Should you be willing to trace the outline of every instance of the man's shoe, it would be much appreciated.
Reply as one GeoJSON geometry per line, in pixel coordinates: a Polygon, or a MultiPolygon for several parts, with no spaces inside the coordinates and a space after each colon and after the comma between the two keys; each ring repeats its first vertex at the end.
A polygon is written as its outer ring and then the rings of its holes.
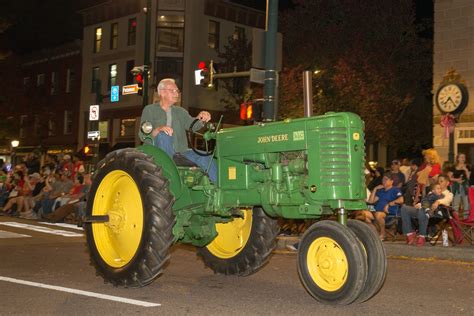
{"type": "Polygon", "coordinates": [[[423,236],[418,236],[416,242],[417,247],[420,247],[424,246],[425,242],[425,237],[423,236]]]}
{"type": "Polygon", "coordinates": [[[416,237],[416,232],[411,232],[407,234],[407,239],[406,241],[408,245],[413,245],[415,241],[416,237]]]}

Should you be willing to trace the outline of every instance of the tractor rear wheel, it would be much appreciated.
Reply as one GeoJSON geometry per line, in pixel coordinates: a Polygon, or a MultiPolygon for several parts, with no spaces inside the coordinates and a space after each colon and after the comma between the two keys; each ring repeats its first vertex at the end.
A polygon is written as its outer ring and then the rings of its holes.
{"type": "Polygon", "coordinates": [[[255,272],[267,262],[271,253],[276,246],[275,240],[279,230],[277,221],[266,215],[262,208],[258,207],[252,209],[243,210],[244,215],[243,218],[235,218],[232,222],[216,224],[216,228],[218,235],[209,245],[198,249],[198,255],[202,257],[204,263],[216,273],[231,275],[247,276],[255,272]]]}
{"type": "Polygon", "coordinates": [[[334,221],[325,220],[313,224],[304,234],[298,248],[298,270],[301,281],[309,293],[317,300],[325,304],[340,305],[347,305],[355,301],[363,291],[367,276],[368,271],[367,266],[367,258],[362,245],[359,241],[356,236],[349,228],[334,221]]]}
{"type": "Polygon", "coordinates": [[[385,280],[387,267],[387,262],[385,248],[376,231],[366,224],[358,220],[349,219],[347,225],[355,234],[362,243],[367,256],[368,270],[368,274],[366,283],[362,292],[355,302],[363,302],[369,299],[377,293],[381,288],[385,280]]]}
{"type": "Polygon", "coordinates": [[[168,189],[169,184],[167,179],[162,175],[161,168],[155,164],[150,157],[135,149],[127,148],[110,153],[99,164],[90,190],[86,213],[88,217],[108,215],[109,219],[106,223],[85,223],[86,238],[92,264],[96,269],[97,273],[115,286],[138,287],[144,286],[152,282],[162,271],[164,263],[169,259],[169,248],[173,241],[172,229],[175,219],[171,208],[174,200],[168,189]]]}

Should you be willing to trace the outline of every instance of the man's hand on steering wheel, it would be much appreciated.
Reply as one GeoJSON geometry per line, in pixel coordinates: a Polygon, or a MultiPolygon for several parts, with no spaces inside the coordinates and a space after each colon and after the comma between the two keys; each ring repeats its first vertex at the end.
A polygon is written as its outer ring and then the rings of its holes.
{"type": "Polygon", "coordinates": [[[205,111],[201,111],[197,116],[197,120],[198,118],[201,122],[206,123],[210,121],[211,119],[211,114],[209,112],[205,111]]]}

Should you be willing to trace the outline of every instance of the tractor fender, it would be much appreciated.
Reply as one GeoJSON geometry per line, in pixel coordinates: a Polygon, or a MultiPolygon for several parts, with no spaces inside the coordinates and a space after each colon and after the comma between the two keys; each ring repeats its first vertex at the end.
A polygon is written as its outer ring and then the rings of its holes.
{"type": "Polygon", "coordinates": [[[152,157],[155,163],[161,167],[163,174],[170,182],[169,188],[176,200],[182,195],[183,191],[183,184],[179,175],[178,170],[173,160],[164,151],[157,147],[149,144],[144,144],[136,148],[140,151],[152,157]]]}

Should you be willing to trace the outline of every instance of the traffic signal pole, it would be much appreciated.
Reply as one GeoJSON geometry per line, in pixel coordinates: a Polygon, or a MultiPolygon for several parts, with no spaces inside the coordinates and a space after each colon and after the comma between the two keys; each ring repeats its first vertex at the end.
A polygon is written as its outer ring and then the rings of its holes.
{"type": "Polygon", "coordinates": [[[145,23],[145,30],[144,53],[144,60],[143,83],[143,92],[142,98],[143,96],[143,108],[148,104],[148,99],[149,77],[149,72],[151,63],[150,62],[150,34],[152,10],[152,0],[147,0],[147,5],[145,9],[146,20],[145,23]]]}
{"type": "Polygon", "coordinates": [[[265,69],[264,92],[263,115],[263,120],[268,121],[272,121],[276,120],[276,115],[278,111],[277,92],[277,78],[278,74],[276,68],[276,55],[277,43],[276,39],[277,31],[278,9],[278,0],[267,0],[266,28],[265,45],[265,69]]]}

